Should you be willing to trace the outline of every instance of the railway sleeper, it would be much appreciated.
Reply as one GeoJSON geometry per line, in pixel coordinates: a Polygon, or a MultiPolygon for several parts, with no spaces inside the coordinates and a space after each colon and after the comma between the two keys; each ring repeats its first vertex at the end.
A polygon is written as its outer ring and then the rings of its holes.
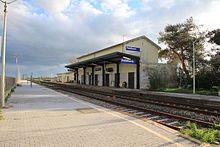
{"type": "Polygon", "coordinates": [[[144,112],[134,112],[134,114],[139,115],[146,113],[144,112]]]}
{"type": "Polygon", "coordinates": [[[145,114],[140,116],[145,117],[146,117],[146,118],[150,116],[151,115],[153,114],[145,114]]]}
{"type": "Polygon", "coordinates": [[[170,125],[180,124],[180,122],[176,121],[172,121],[174,122],[166,123],[170,125]]]}
{"type": "Polygon", "coordinates": [[[156,120],[157,119],[162,116],[150,116],[152,117],[148,117],[148,119],[156,120]]]}
{"type": "Polygon", "coordinates": [[[168,118],[164,118],[160,119],[157,119],[158,122],[163,122],[168,121],[168,118]]]}

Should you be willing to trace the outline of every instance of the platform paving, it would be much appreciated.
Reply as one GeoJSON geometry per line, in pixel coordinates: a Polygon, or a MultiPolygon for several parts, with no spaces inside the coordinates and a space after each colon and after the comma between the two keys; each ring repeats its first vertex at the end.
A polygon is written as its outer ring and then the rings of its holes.
{"type": "Polygon", "coordinates": [[[5,120],[0,120],[0,147],[171,147],[176,146],[182,147],[184,146],[189,147],[200,146],[192,142],[179,136],[179,133],[170,129],[161,126],[152,122],[146,122],[99,106],[80,100],[73,96],[69,96],[35,84],[31,87],[24,82],[21,87],[17,87],[15,91],[10,98],[8,103],[14,107],[7,109],[3,109],[3,113],[5,120]]]}

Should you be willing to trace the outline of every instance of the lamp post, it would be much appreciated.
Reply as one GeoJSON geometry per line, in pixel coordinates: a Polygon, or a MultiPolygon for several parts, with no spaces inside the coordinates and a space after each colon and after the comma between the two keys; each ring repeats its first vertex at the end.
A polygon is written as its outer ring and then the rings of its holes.
{"type": "Polygon", "coordinates": [[[194,42],[193,40],[193,94],[195,94],[195,84],[196,86],[195,79],[196,81],[195,72],[195,44],[197,40],[197,38],[194,42]]]}
{"type": "Polygon", "coordinates": [[[17,0],[14,0],[10,2],[5,1],[1,0],[0,1],[1,2],[4,4],[4,17],[3,32],[2,45],[1,49],[2,63],[2,69],[1,82],[0,86],[1,85],[0,87],[1,99],[0,107],[4,107],[5,103],[5,57],[6,41],[6,35],[7,19],[7,5],[12,3],[16,1],[17,0]]]}

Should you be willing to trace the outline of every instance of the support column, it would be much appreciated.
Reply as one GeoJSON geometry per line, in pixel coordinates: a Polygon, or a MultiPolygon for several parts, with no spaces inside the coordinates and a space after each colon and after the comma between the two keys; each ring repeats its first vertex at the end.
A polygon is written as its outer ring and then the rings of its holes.
{"type": "Polygon", "coordinates": [[[83,81],[84,79],[83,84],[86,84],[86,67],[83,67],[83,81]]]}
{"type": "Polygon", "coordinates": [[[78,85],[79,83],[79,79],[78,68],[76,70],[76,81],[78,85]]]}
{"type": "Polygon", "coordinates": [[[137,62],[136,65],[136,89],[140,89],[140,63],[139,59],[135,61],[137,62]]]}
{"type": "Polygon", "coordinates": [[[76,81],[76,71],[74,71],[74,81],[76,81]]]}
{"type": "Polygon", "coordinates": [[[105,67],[103,63],[102,68],[102,86],[105,86],[105,68],[104,70],[105,67]]]}
{"type": "Polygon", "coordinates": [[[94,66],[92,66],[92,78],[91,76],[92,80],[92,85],[94,85],[94,66]]]}
{"type": "Polygon", "coordinates": [[[115,76],[116,80],[115,78],[116,86],[117,87],[119,87],[120,81],[120,77],[119,68],[119,64],[121,63],[116,63],[117,67],[116,68],[116,78],[115,76]]]}

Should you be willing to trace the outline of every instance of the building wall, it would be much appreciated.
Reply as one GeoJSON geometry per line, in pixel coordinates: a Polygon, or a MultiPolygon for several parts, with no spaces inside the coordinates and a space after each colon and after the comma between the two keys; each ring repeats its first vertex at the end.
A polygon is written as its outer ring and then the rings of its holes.
{"type": "Polygon", "coordinates": [[[157,63],[155,64],[151,64],[147,63],[149,64],[142,64],[140,68],[140,78],[141,76],[140,87],[142,89],[154,89],[161,88],[176,87],[177,85],[177,67],[176,65],[166,64],[161,64],[157,63]]]}
{"type": "Polygon", "coordinates": [[[62,74],[57,74],[57,82],[62,82],[63,81],[62,74]]]}
{"type": "MultiPolygon", "coordinates": [[[[140,88],[143,89],[158,88],[171,87],[175,87],[177,84],[176,69],[176,65],[165,64],[151,63],[142,63],[140,66],[140,88]]],[[[134,72],[134,88],[136,88],[136,64],[125,64],[121,63],[122,64],[119,64],[120,71],[119,69],[120,75],[120,87],[122,87],[123,82],[129,83],[128,82],[128,73],[130,72],[134,72]]],[[[116,64],[108,64],[107,63],[106,68],[113,68],[113,72],[106,72],[104,73],[109,74],[109,85],[113,87],[114,87],[115,82],[116,64]]],[[[94,75],[98,74],[98,86],[102,86],[102,66],[97,66],[94,68],[101,68],[101,70],[99,71],[94,71],[94,75]]],[[[92,68],[87,66],[86,71],[86,84],[89,84],[89,77],[92,73],[92,68]]],[[[79,71],[79,78],[82,84],[83,82],[83,70],[82,67],[79,71]]]]}
{"type": "MultiPolygon", "coordinates": [[[[135,79],[136,77],[136,64],[126,64],[120,63],[119,65],[120,81],[120,85],[121,87],[123,82],[129,83],[128,82],[128,72],[135,72],[135,79]]],[[[117,71],[117,65],[115,64],[108,64],[104,67],[109,68],[113,68],[113,70],[114,71],[110,72],[105,71],[105,74],[109,74],[109,85],[113,87],[114,87],[115,81],[115,74],[117,71]]],[[[98,75],[98,86],[102,86],[102,66],[96,66],[93,68],[101,68],[101,70],[99,71],[94,71],[94,75],[98,75]]],[[[89,75],[93,74],[92,73],[92,69],[91,67],[87,67],[86,70],[86,84],[89,84],[89,75]]],[[[83,68],[80,68],[78,72],[79,74],[79,79],[81,84],[82,84],[84,79],[83,78],[83,68]]],[[[136,86],[136,80],[135,82],[135,88],[136,86]]]]}
{"type": "Polygon", "coordinates": [[[74,73],[72,72],[67,72],[69,73],[65,73],[57,74],[57,81],[60,82],[64,83],[69,82],[74,80],[74,73]]]}
{"type": "Polygon", "coordinates": [[[152,45],[153,44],[147,41],[148,40],[143,40],[144,44],[143,43],[143,48],[140,58],[140,63],[158,63],[158,48],[156,46],[152,45]]]}

